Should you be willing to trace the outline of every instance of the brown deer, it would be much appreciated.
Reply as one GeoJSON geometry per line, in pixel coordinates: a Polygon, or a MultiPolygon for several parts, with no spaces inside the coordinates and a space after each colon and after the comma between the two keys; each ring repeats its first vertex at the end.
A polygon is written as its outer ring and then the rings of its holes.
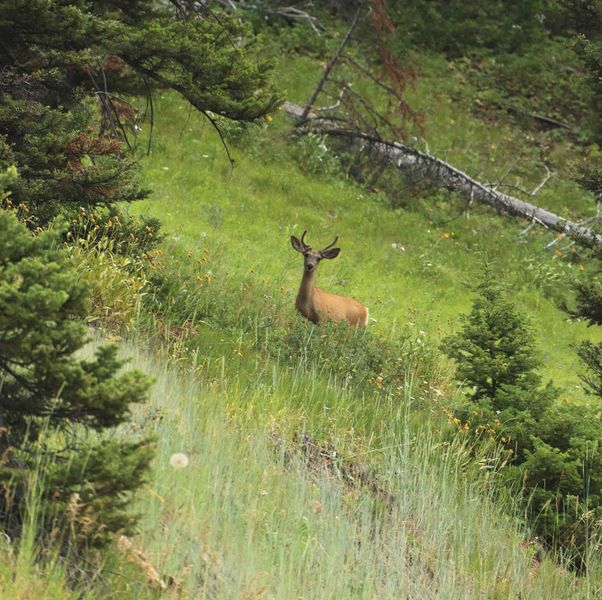
{"type": "Polygon", "coordinates": [[[307,229],[302,233],[301,240],[291,235],[291,243],[294,249],[303,254],[304,258],[304,270],[299,291],[296,298],[296,308],[301,314],[314,323],[318,324],[324,319],[330,319],[336,322],[346,320],[352,327],[367,326],[369,312],[367,308],[352,298],[331,294],[316,287],[315,283],[317,267],[322,259],[334,259],[340,254],[340,248],[332,248],[337,241],[339,236],[330,244],[317,252],[304,242],[307,229]]]}

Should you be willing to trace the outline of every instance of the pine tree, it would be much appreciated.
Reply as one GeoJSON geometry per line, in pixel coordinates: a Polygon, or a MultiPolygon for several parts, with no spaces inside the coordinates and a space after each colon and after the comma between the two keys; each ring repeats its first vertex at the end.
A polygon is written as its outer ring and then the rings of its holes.
{"type": "Polygon", "coordinates": [[[540,364],[536,354],[531,326],[507,298],[502,287],[492,281],[492,275],[488,273],[484,282],[477,287],[479,294],[474,300],[472,310],[469,315],[461,316],[462,331],[444,341],[444,349],[449,357],[455,359],[457,367],[457,378],[467,392],[468,402],[460,413],[463,421],[470,424],[478,432],[485,430],[494,431],[514,455],[513,462],[523,460],[525,451],[532,448],[531,431],[536,424],[538,416],[551,407],[557,395],[557,390],[551,385],[541,387],[541,377],[537,371],[540,364]]]}
{"type": "MultiPolygon", "coordinates": [[[[565,305],[565,309],[572,317],[585,320],[591,326],[602,326],[602,285],[601,281],[602,263],[602,252],[596,248],[592,257],[591,271],[579,279],[573,279],[571,283],[574,296],[574,306],[570,307],[565,305]]],[[[577,348],[577,353],[581,361],[582,367],[579,375],[585,386],[586,392],[596,399],[598,406],[602,395],[602,343],[588,340],[581,343],[577,348]]],[[[581,178],[580,182],[584,188],[596,193],[597,197],[602,198],[602,165],[592,166],[589,172],[590,178],[581,178]]]]}
{"type": "MultiPolygon", "coordinates": [[[[524,500],[534,528],[544,541],[554,548],[562,548],[564,556],[571,556],[575,567],[586,567],[588,545],[601,533],[595,528],[602,513],[602,433],[600,411],[585,405],[558,401],[559,391],[549,382],[545,387],[537,370],[541,365],[537,358],[532,330],[528,322],[507,298],[502,288],[492,281],[492,273],[487,273],[485,280],[477,289],[480,294],[474,299],[472,311],[461,319],[463,326],[461,331],[444,341],[444,350],[457,364],[457,378],[466,392],[466,397],[454,410],[455,421],[474,434],[479,441],[492,438],[508,450],[507,466],[504,472],[506,480],[514,489],[522,487],[524,500]]],[[[586,381],[596,393],[602,392],[602,350],[594,344],[585,344],[579,352],[591,369],[586,381]]]]}
{"type": "Polygon", "coordinates": [[[79,282],[76,271],[70,268],[62,250],[58,249],[57,234],[48,230],[33,237],[11,211],[0,210],[0,457],[0,522],[11,537],[20,534],[29,490],[34,474],[42,490],[40,514],[42,529],[48,531],[53,528],[73,533],[77,542],[84,545],[103,545],[112,532],[131,529],[135,519],[126,509],[132,494],[142,482],[151,456],[151,446],[148,440],[134,439],[127,441],[101,436],[102,432],[128,421],[130,404],[144,401],[150,380],[139,372],[118,373],[123,363],[114,346],[101,346],[93,360],[83,360],[75,355],[88,339],[82,319],[86,314],[87,289],[79,282]]]}
{"type": "Polygon", "coordinates": [[[128,151],[129,127],[134,127],[135,110],[126,98],[143,93],[151,102],[153,93],[160,89],[174,89],[215,124],[216,116],[250,122],[273,110],[278,100],[269,81],[269,65],[256,56],[250,31],[231,16],[210,13],[205,3],[151,0],[124,1],[0,0],[0,170],[16,164],[21,177],[11,187],[13,201],[27,212],[32,226],[44,225],[61,212],[72,213],[77,207],[92,208],[143,198],[148,192],[139,184],[134,156],[128,151]]]}

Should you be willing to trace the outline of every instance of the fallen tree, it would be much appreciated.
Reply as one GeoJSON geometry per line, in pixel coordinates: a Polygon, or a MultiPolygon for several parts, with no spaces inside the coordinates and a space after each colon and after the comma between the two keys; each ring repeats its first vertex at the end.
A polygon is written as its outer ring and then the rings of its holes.
{"type": "Polygon", "coordinates": [[[602,245],[602,235],[596,233],[584,224],[598,221],[598,215],[580,224],[563,218],[549,211],[499,191],[496,186],[480,182],[449,163],[401,142],[384,140],[374,135],[349,126],[343,121],[313,112],[306,113],[305,108],[286,101],[283,106],[286,113],[298,122],[299,130],[303,132],[314,132],[332,136],[348,138],[352,145],[368,147],[371,152],[381,160],[403,170],[410,170],[440,186],[460,194],[471,201],[488,205],[503,213],[530,220],[531,222],[571,238],[576,242],[591,247],[602,245]]]}

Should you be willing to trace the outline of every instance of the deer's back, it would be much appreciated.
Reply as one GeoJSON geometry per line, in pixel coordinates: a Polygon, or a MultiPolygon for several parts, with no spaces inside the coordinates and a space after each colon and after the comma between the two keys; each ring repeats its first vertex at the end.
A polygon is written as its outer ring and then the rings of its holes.
{"type": "Polygon", "coordinates": [[[368,309],[359,302],[352,298],[337,295],[326,292],[315,287],[313,297],[313,307],[321,319],[331,319],[336,322],[346,320],[353,326],[366,326],[368,321],[368,309]]]}

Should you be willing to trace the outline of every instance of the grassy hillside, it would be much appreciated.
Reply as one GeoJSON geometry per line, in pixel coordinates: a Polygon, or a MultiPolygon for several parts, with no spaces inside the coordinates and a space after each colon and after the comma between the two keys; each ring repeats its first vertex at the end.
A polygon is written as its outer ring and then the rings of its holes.
{"type": "MultiPolygon", "coordinates": [[[[361,453],[335,456],[326,444],[290,437],[302,425],[304,412],[314,404],[336,401],[347,409],[352,425],[361,398],[311,373],[258,363],[237,369],[225,367],[217,353],[211,375],[200,380],[188,368],[180,373],[133,347],[123,347],[133,366],[157,377],[149,404],[136,413],[134,423],[120,435],[142,428],[155,432],[159,444],[150,483],[136,507],[143,516],[139,535],[131,541],[165,580],[174,582],[166,597],[215,598],[400,598],[507,598],[587,598],[596,595],[587,579],[579,580],[546,560],[539,562],[513,521],[504,514],[504,500],[493,504],[487,481],[472,472],[468,452],[460,443],[443,444],[430,427],[409,428],[410,391],[390,417],[389,446],[361,453]],[[370,484],[341,475],[351,460],[373,465],[370,484]],[[170,465],[171,454],[184,451],[190,460],[189,466],[175,471],[170,465]],[[406,425],[395,432],[395,422],[406,425]]],[[[141,571],[124,579],[114,576],[100,592],[105,597],[146,598],[150,588],[141,571]]],[[[331,420],[331,433],[340,432],[340,424],[331,420]]]]}
{"type": "MultiPolygon", "coordinates": [[[[465,201],[436,194],[420,199],[401,188],[398,197],[388,198],[378,191],[369,191],[342,177],[312,174],[305,147],[287,144],[291,124],[279,113],[262,128],[234,138],[235,169],[231,171],[216,134],[200,115],[188,113],[188,108],[173,96],[158,99],[157,119],[151,159],[144,164],[148,184],[155,192],[151,200],[135,206],[133,210],[160,217],[169,233],[168,252],[184,256],[190,251],[190,263],[199,259],[198,274],[211,270],[207,284],[232,289],[247,281],[252,291],[242,304],[255,303],[258,285],[279,314],[292,314],[294,297],[301,273],[301,258],[291,249],[288,237],[307,228],[310,244],[327,244],[338,233],[343,252],[337,261],[322,263],[318,277],[322,288],[355,297],[369,306],[377,335],[389,335],[392,330],[434,342],[457,327],[457,315],[470,309],[471,286],[477,283],[486,263],[492,261],[521,308],[533,319],[546,368],[545,375],[566,388],[567,397],[581,396],[573,344],[587,336],[597,335],[582,324],[571,323],[556,305],[570,274],[580,269],[583,263],[576,248],[558,251],[544,249],[554,237],[535,228],[522,237],[518,234],[528,224],[510,221],[476,206],[465,212],[465,201]]],[[[509,124],[486,125],[468,113],[462,101],[452,100],[450,91],[459,89],[449,81],[447,62],[424,58],[423,75],[413,101],[427,116],[425,137],[432,151],[485,180],[496,180],[512,166],[523,187],[534,188],[542,173],[541,158],[545,139],[531,141],[509,124]]],[[[587,211],[591,200],[563,177],[563,147],[560,143],[549,159],[558,172],[537,198],[538,204],[571,216],[587,211]]],[[[312,60],[285,58],[281,74],[293,100],[303,100],[319,67],[312,60]]]]}
{"type": "MultiPolygon", "coordinates": [[[[473,287],[488,263],[494,264],[518,305],[533,321],[547,376],[563,387],[563,400],[582,400],[573,344],[596,333],[570,321],[557,307],[561,288],[584,261],[577,250],[546,251],[552,236],[534,228],[520,236],[525,226],[436,191],[418,194],[402,185],[397,193],[363,187],[346,177],[322,140],[292,142],[290,124],[280,112],[246,133],[234,127],[225,130],[237,163],[232,171],[213,128],[173,94],[154,99],[156,116],[151,155],[142,161],[145,183],[154,191],[150,199],[130,207],[131,212],[161,218],[166,236],[154,266],[163,273],[138,304],[120,308],[147,321],[144,307],[160,302],[162,314],[153,316],[154,339],[134,339],[121,347],[137,367],[157,378],[149,404],[137,411],[133,423],[115,434],[126,437],[139,430],[155,433],[158,450],[148,485],[135,504],[142,520],[129,550],[116,546],[77,587],[77,597],[296,598],[471,598],[596,598],[602,589],[596,560],[587,577],[579,577],[537,553],[510,495],[495,486],[496,457],[480,456],[475,462],[459,436],[452,436],[445,409],[456,393],[451,366],[436,351],[441,338],[458,328],[458,314],[469,311],[473,287]],[[403,349],[403,383],[394,394],[378,394],[382,380],[350,381],[336,374],[337,342],[328,350],[332,330],[303,326],[293,310],[302,262],[288,240],[307,228],[309,242],[320,247],[340,235],[341,257],[320,265],[319,282],[326,290],[353,296],[369,306],[373,322],[366,337],[351,342],[377,353],[382,343],[403,349]],[[311,354],[312,344],[321,343],[321,355],[291,362],[285,340],[311,354]],[[169,458],[183,452],[191,463],[174,470],[169,458]],[[149,578],[149,564],[167,587],[160,592],[149,578]],[[140,350],[144,343],[158,352],[140,350]]],[[[556,172],[536,202],[573,218],[588,211],[590,199],[566,179],[564,162],[571,150],[564,140],[551,147],[545,134],[526,137],[508,122],[483,124],[468,108],[469,86],[444,60],[422,57],[422,75],[411,101],[427,115],[423,145],[483,180],[496,180],[512,166],[512,181],[533,189],[540,179],[543,157],[556,172]]],[[[0,573],[0,594],[36,599],[69,597],[68,572],[56,558],[36,562],[35,548],[24,544],[17,553],[10,544],[0,549],[5,567],[0,573]]],[[[285,57],[278,72],[291,100],[303,101],[318,73],[315,60],[285,57]]],[[[140,288],[109,287],[122,272],[100,259],[73,254],[88,278],[110,289],[97,302],[111,304],[111,296],[134,299],[140,288]]]]}
{"type": "MultiPolygon", "coordinates": [[[[89,359],[102,343],[116,341],[129,366],[155,378],[147,404],[131,406],[132,421],[111,430],[80,431],[73,420],[65,425],[65,439],[81,434],[88,441],[131,441],[151,434],[157,449],[146,481],[131,503],[139,518],[136,530],[119,529],[108,548],[71,555],[66,530],[42,525],[42,465],[28,474],[25,522],[13,538],[0,534],[0,599],[125,598],[296,599],[590,599],[602,597],[602,564],[593,533],[595,506],[561,501],[574,492],[572,500],[599,490],[595,420],[575,417],[588,399],[581,383],[575,347],[584,339],[602,340],[601,333],[569,318],[560,308],[572,276],[591,270],[586,251],[533,225],[504,217],[430,185],[387,172],[365,185],[354,179],[327,139],[317,136],[294,138],[292,124],[281,110],[246,129],[232,121],[217,119],[235,161],[232,169],[219,136],[209,122],[172,91],[153,97],[153,128],[146,122],[135,143],[144,185],[153,191],[146,200],[124,207],[134,218],[82,211],[66,235],[65,258],[91,290],[88,319],[91,340],[79,354],[89,359]],[[532,322],[545,380],[554,379],[566,412],[537,410],[574,419],[536,420],[532,406],[547,406],[525,383],[506,395],[511,406],[528,405],[521,414],[505,413],[494,404],[482,424],[476,408],[467,418],[454,410],[463,393],[454,377],[454,364],[442,355],[441,341],[461,326],[461,315],[470,311],[475,287],[488,267],[507,288],[509,297],[532,322]],[[370,308],[369,328],[357,331],[327,322],[318,328],[296,314],[294,304],[303,262],[289,240],[307,229],[309,244],[320,248],[339,236],[340,257],[322,261],[317,278],[321,288],[358,299],[370,308]],[[547,426],[561,441],[542,450],[541,474],[532,468],[508,475],[540,443],[539,430],[547,426]],[[553,551],[535,517],[562,522],[565,516],[572,528],[553,551]],[[550,502],[535,516],[523,496],[535,497],[548,484],[550,502]],[[157,247],[147,243],[155,230],[139,215],[160,221],[164,237],[157,247]],[[505,425],[525,423],[524,432],[505,434],[505,425]],[[575,422],[587,424],[587,440],[577,436],[575,422]],[[570,474],[563,460],[574,449],[570,474]]],[[[496,182],[514,192],[536,188],[549,167],[553,175],[531,200],[575,221],[593,213],[594,199],[570,180],[571,162],[587,148],[572,134],[538,130],[484,103],[499,95],[483,88],[495,74],[495,62],[482,63],[483,75],[472,73],[474,56],[453,62],[431,54],[412,56],[421,75],[406,99],[424,118],[424,129],[408,127],[417,146],[441,157],[484,182],[496,182]]],[[[276,55],[276,80],[287,99],[303,104],[318,79],[322,67],[311,46],[338,44],[339,35],[301,43],[301,27],[274,28],[266,21],[264,53],[276,55]],[[287,43],[296,38],[308,54],[295,56],[287,43]]],[[[74,492],[62,512],[70,528],[85,527],[101,523],[74,492]]],[[[354,89],[380,101],[372,82],[354,80],[354,89]]],[[[40,456],[58,440],[40,437],[40,456]]],[[[81,164],[95,162],[82,148],[81,164]]],[[[529,60],[518,71],[523,78],[530,71],[529,60]]],[[[13,468],[7,453],[0,467],[13,468]]]]}

